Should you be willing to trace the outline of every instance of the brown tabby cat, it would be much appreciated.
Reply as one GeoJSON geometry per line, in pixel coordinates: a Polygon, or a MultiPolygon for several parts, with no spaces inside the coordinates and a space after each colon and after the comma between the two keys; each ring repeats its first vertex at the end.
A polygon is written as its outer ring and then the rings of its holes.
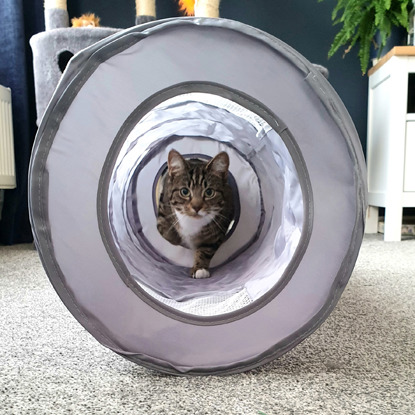
{"type": "Polygon", "coordinates": [[[233,219],[234,211],[232,192],[227,180],[229,164],[229,158],[227,152],[221,152],[208,162],[196,159],[185,160],[176,150],[170,150],[168,157],[168,172],[164,179],[163,188],[159,201],[157,227],[159,232],[166,240],[175,245],[182,245],[194,251],[194,264],[190,274],[194,278],[207,278],[211,275],[208,269],[212,258],[219,247],[224,240],[229,226],[233,219]]]}

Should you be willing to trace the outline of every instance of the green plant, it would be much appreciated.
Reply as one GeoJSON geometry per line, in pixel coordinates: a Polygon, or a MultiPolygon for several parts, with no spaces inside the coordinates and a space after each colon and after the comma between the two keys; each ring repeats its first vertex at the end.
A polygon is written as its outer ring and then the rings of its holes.
{"type": "MultiPolygon", "coordinates": [[[[335,36],[329,52],[329,57],[333,56],[336,51],[343,46],[346,46],[344,54],[347,54],[358,41],[360,45],[358,55],[360,59],[361,70],[364,75],[369,65],[370,50],[372,43],[378,50],[378,57],[385,45],[393,26],[402,27],[408,30],[408,13],[411,6],[411,0],[337,0],[337,4],[333,10],[332,16],[333,25],[342,24],[340,31],[335,36]],[[379,31],[380,39],[380,44],[376,44],[374,38],[379,31]]],[[[325,0],[317,0],[320,2],[325,0]]]]}

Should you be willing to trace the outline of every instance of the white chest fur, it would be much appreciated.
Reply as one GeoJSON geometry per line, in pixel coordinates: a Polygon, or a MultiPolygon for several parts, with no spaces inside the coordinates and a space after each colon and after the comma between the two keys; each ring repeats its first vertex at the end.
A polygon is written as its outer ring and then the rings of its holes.
{"type": "Polygon", "coordinates": [[[195,236],[199,234],[203,227],[204,227],[212,221],[213,217],[209,214],[199,217],[192,217],[188,216],[176,211],[180,233],[180,235],[185,242],[189,247],[189,248],[193,249],[193,243],[192,241],[195,236]]]}

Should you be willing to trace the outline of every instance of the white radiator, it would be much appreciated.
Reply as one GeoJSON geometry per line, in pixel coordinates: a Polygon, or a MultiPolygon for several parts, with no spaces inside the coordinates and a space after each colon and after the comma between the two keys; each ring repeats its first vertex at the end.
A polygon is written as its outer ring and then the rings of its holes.
{"type": "Polygon", "coordinates": [[[15,163],[14,152],[13,127],[12,122],[11,95],[11,90],[0,85],[0,189],[11,189],[16,187],[15,163]]]}

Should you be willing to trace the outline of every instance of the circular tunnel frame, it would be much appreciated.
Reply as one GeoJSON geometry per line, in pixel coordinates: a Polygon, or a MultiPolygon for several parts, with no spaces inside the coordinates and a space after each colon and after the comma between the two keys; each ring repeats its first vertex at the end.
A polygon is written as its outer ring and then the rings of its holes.
{"type": "MultiPolygon", "coordinates": [[[[188,82],[167,88],[158,92],[139,105],[125,121],[114,140],[110,149],[101,174],[97,202],[97,211],[99,226],[102,238],[111,259],[123,280],[135,293],[138,297],[160,312],[167,316],[189,324],[210,325],[225,324],[235,320],[244,318],[273,300],[285,286],[301,261],[311,235],[313,220],[313,200],[310,179],[300,150],[286,125],[259,102],[243,93],[224,86],[212,83],[196,82],[188,82]],[[108,209],[107,205],[109,184],[120,149],[135,126],[148,113],[164,101],[184,93],[207,93],[226,98],[248,109],[263,119],[279,134],[291,155],[298,174],[303,198],[304,210],[304,219],[302,235],[296,250],[282,276],[272,288],[257,300],[247,306],[229,313],[211,316],[199,316],[176,310],[156,300],[137,284],[120,255],[109,225],[108,209]]],[[[146,156],[146,160],[154,155],[150,152],[146,156]]]]}
{"type": "Polygon", "coordinates": [[[180,375],[231,374],[251,369],[275,359],[302,341],[322,324],[337,303],[353,270],[363,235],[366,207],[366,187],[365,164],[356,130],[341,100],[318,70],[296,51],[268,34],[240,23],[221,19],[183,18],[153,22],[120,32],[82,51],[71,60],[47,109],[36,138],[31,159],[29,199],[30,215],[36,246],[49,279],[70,312],[99,342],[126,358],[147,367],[167,373],[180,375]],[[302,235],[309,243],[301,243],[301,259],[276,295],[244,314],[245,310],[223,321],[211,322],[174,314],[135,292],[136,287],[119,277],[124,271],[110,259],[98,227],[97,194],[102,169],[115,136],[128,116],[159,91],[190,82],[200,82],[227,88],[258,102],[286,123],[278,129],[292,156],[297,151],[302,155],[304,172],[298,175],[309,177],[308,194],[314,196],[308,207],[313,216],[302,235]],[[102,98],[97,104],[104,114],[99,138],[94,136],[85,109],[97,105],[95,93],[102,98]],[[113,81],[119,94],[126,90],[123,100],[106,100],[115,90],[105,83],[105,79],[113,81]],[[134,88],[124,87],[128,80],[138,74],[149,80],[134,88]],[[255,77],[250,75],[259,71],[254,62],[261,62],[265,70],[255,77]],[[112,110],[117,103],[117,113],[110,119],[104,115],[112,110]],[[186,54],[177,62],[177,50],[186,50],[186,54]],[[122,78],[108,78],[122,70],[122,78]],[[105,75],[98,90],[94,84],[105,75]],[[83,204],[81,213],[77,204],[80,200],[83,204]]]}

